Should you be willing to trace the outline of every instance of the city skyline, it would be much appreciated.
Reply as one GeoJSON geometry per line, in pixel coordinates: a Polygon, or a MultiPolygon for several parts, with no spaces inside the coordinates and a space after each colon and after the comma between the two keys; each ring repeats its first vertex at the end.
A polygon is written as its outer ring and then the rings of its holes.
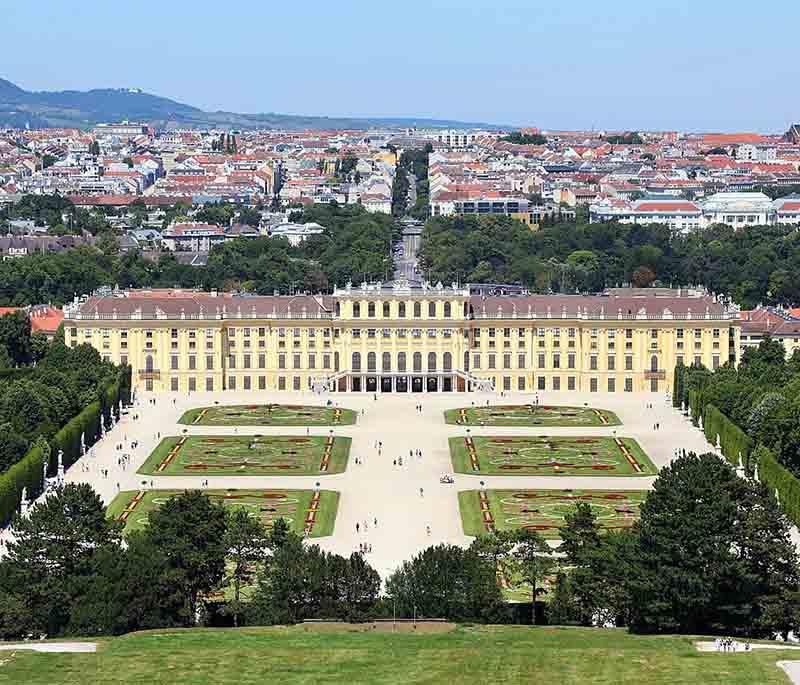
{"type": "Polygon", "coordinates": [[[791,45],[791,18],[800,19],[800,9],[782,2],[780,23],[771,16],[731,8],[695,7],[686,2],[650,4],[646,13],[627,0],[605,10],[578,7],[538,10],[514,0],[472,3],[468,8],[441,2],[432,7],[413,0],[393,15],[358,2],[300,10],[293,6],[263,7],[241,0],[229,4],[225,15],[179,1],[144,20],[131,6],[101,7],[95,1],[69,8],[47,3],[48,22],[42,22],[41,8],[19,7],[8,13],[4,77],[29,90],[48,90],[135,87],[208,110],[338,116],[439,118],[548,129],[739,131],[783,132],[800,110],[800,95],[786,87],[794,73],[785,45],[791,45]],[[770,35],[757,49],[734,44],[744,19],[751,35],[770,35]]]}

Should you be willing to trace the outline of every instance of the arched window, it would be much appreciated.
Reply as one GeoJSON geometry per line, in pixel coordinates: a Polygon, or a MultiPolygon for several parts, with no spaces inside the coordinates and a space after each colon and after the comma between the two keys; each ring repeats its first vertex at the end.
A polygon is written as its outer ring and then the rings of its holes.
{"type": "Polygon", "coordinates": [[[397,363],[398,371],[405,372],[406,370],[406,352],[398,352],[398,358],[397,363]]]}
{"type": "Polygon", "coordinates": [[[443,371],[448,372],[452,371],[452,356],[450,352],[445,352],[443,355],[443,371]]]}
{"type": "Polygon", "coordinates": [[[390,316],[390,303],[388,302],[384,302],[383,305],[383,317],[385,318],[389,318],[390,316]]]}
{"type": "Polygon", "coordinates": [[[148,373],[149,372],[153,371],[154,368],[153,363],[153,359],[152,355],[148,355],[146,356],[145,365],[145,369],[148,373]]]}
{"type": "Polygon", "coordinates": [[[464,353],[464,371],[468,372],[470,367],[469,364],[469,353],[468,351],[464,353]]]}
{"type": "Polygon", "coordinates": [[[354,352],[352,355],[352,371],[361,371],[361,356],[359,352],[354,352]]]}
{"type": "Polygon", "coordinates": [[[376,309],[375,302],[368,302],[368,317],[370,318],[374,318],[376,314],[376,309]]]}
{"type": "Polygon", "coordinates": [[[335,315],[337,318],[340,317],[341,311],[341,306],[340,302],[337,301],[335,304],[335,315]]]}
{"type": "Polygon", "coordinates": [[[658,371],[658,357],[654,354],[651,358],[651,371],[658,371]]]}
{"type": "Polygon", "coordinates": [[[354,301],[353,306],[353,318],[360,318],[360,303],[354,301]]]}
{"type": "Polygon", "coordinates": [[[444,305],[444,318],[451,318],[452,312],[451,303],[449,302],[445,302],[444,305]]]}
{"type": "Polygon", "coordinates": [[[431,351],[428,355],[427,362],[428,372],[436,372],[436,353],[431,351]]]}
{"type": "Polygon", "coordinates": [[[382,372],[391,372],[391,354],[388,352],[384,352],[382,355],[382,372]]]}
{"type": "Polygon", "coordinates": [[[422,354],[419,352],[415,352],[413,356],[413,368],[414,372],[422,372],[422,354]]]}
{"type": "Polygon", "coordinates": [[[367,371],[376,371],[376,352],[369,352],[367,356],[367,371]]]}
{"type": "Polygon", "coordinates": [[[398,305],[398,318],[405,318],[406,316],[406,303],[404,302],[399,302],[398,305]]]}
{"type": "Polygon", "coordinates": [[[421,303],[419,302],[414,302],[414,317],[416,318],[420,318],[421,316],[421,303]]]}
{"type": "Polygon", "coordinates": [[[436,301],[432,301],[428,303],[428,317],[431,318],[436,318],[436,301]]]}

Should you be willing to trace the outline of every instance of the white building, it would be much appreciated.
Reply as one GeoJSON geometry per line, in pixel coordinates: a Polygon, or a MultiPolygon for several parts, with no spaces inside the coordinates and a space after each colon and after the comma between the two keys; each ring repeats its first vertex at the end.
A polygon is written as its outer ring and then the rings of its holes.
{"type": "Polygon", "coordinates": [[[743,192],[723,192],[715,194],[700,202],[706,225],[719,224],[726,224],[736,228],[757,225],[765,225],[773,223],[774,214],[773,203],[771,199],[763,193],[743,192]]]}
{"type": "Polygon", "coordinates": [[[268,228],[268,235],[271,237],[282,237],[286,238],[291,246],[297,246],[306,240],[311,236],[320,234],[324,232],[324,227],[314,222],[303,224],[288,222],[283,222],[278,224],[273,225],[268,228]]]}

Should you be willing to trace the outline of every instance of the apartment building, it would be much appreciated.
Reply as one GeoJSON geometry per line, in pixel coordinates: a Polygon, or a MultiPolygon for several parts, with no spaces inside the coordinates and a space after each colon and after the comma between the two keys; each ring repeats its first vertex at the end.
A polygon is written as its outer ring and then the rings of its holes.
{"type": "Polygon", "coordinates": [[[457,392],[491,388],[510,391],[666,392],[671,389],[674,365],[699,363],[711,368],[738,361],[741,324],[738,311],[706,293],[692,291],[616,289],[597,295],[472,295],[469,287],[422,284],[421,288],[402,281],[389,284],[373,283],[336,289],[332,295],[250,296],[172,290],[104,292],[65,306],[65,338],[68,345],[91,344],[108,360],[132,365],[134,387],[148,391],[298,390],[325,389],[334,392],[457,392]]]}

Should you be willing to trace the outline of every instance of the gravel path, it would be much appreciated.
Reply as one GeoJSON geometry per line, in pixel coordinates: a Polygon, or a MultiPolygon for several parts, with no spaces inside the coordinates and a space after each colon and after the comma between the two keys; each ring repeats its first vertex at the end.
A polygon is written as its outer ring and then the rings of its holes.
{"type": "Polygon", "coordinates": [[[23,643],[5,644],[0,643],[0,651],[9,651],[28,650],[40,652],[59,653],[93,653],[97,651],[97,643],[87,642],[27,642],[23,643]]]}

